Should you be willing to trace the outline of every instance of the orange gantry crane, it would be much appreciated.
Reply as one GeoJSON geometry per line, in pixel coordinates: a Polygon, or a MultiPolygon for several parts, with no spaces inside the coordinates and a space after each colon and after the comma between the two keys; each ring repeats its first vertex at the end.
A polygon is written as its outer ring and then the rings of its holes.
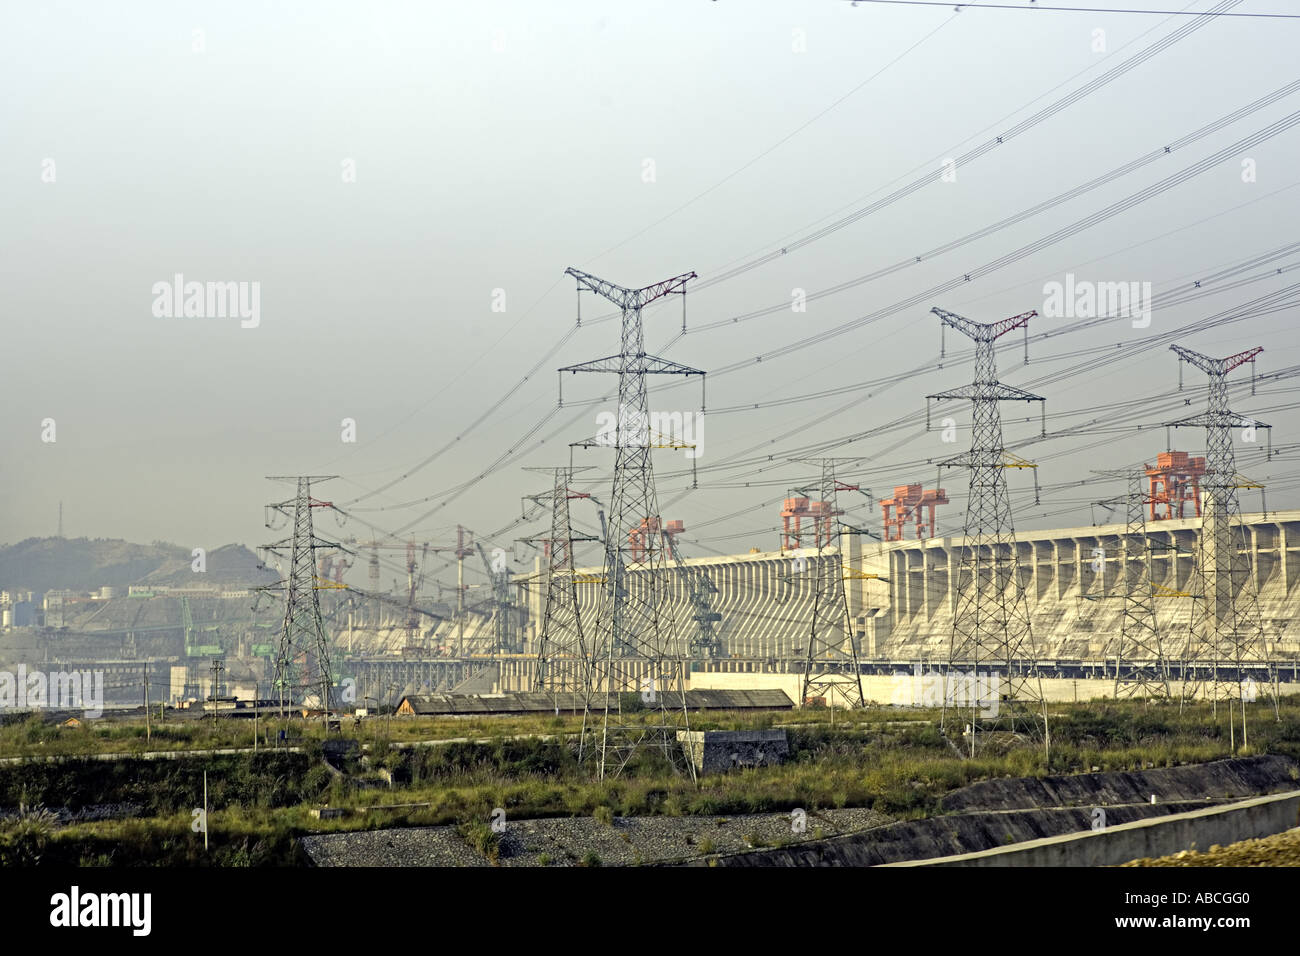
{"type": "Polygon", "coordinates": [[[1158,454],[1156,466],[1144,466],[1149,483],[1148,501],[1150,509],[1149,516],[1154,521],[1185,517],[1185,506],[1189,503],[1193,505],[1197,518],[1202,515],[1201,505],[1200,482],[1206,473],[1206,459],[1202,457],[1192,457],[1187,452],[1171,451],[1158,454]]]}
{"type": "Polygon", "coordinates": [[[782,550],[800,550],[803,546],[803,538],[806,533],[802,525],[805,520],[811,522],[814,542],[812,546],[820,550],[824,546],[829,546],[833,538],[832,527],[834,517],[845,513],[841,510],[835,510],[829,503],[822,501],[813,501],[806,497],[791,497],[784,500],[781,515],[783,524],[782,539],[782,550]]]}
{"type": "Polygon", "coordinates": [[[920,483],[894,487],[894,497],[881,500],[885,541],[902,541],[906,535],[906,527],[910,520],[915,522],[916,538],[921,539],[935,536],[936,526],[935,508],[939,505],[949,504],[949,499],[944,488],[924,490],[920,483]],[[925,530],[928,522],[928,535],[925,530]]]}
{"type": "Polygon", "coordinates": [[[652,535],[662,534],[674,540],[676,535],[684,531],[684,523],[680,519],[661,523],[659,517],[643,518],[638,526],[628,531],[629,551],[632,561],[638,563],[644,562],[647,558],[649,543],[652,535]]]}

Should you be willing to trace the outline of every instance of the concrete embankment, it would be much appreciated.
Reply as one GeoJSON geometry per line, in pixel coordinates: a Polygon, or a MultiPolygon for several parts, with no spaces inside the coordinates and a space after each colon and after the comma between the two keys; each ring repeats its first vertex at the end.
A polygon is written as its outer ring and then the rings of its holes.
{"type": "MultiPolygon", "coordinates": [[[[712,866],[866,866],[923,861],[1010,848],[1033,841],[1094,835],[1098,822],[1105,824],[1103,834],[1122,827],[1220,807],[1227,802],[1296,790],[1300,770],[1295,761],[1279,755],[1216,761],[1204,765],[1123,773],[1098,773],[1069,776],[989,780],[956,791],[943,800],[945,814],[930,819],[897,823],[861,833],[780,848],[721,855],[712,866]]],[[[1290,806],[1285,799],[1245,810],[1245,816],[1188,817],[1169,832],[1179,837],[1198,842],[1202,846],[1263,835],[1258,829],[1277,826],[1271,833],[1297,824],[1284,822],[1290,806]]],[[[1043,851],[1037,856],[1001,855],[997,865],[1048,865],[1041,861],[1065,862],[1059,851],[1043,851]]],[[[1152,854],[1160,842],[1145,850],[1141,836],[1109,845],[1136,848],[1127,859],[1152,854]]],[[[1086,852],[1078,858],[1078,865],[1089,865],[1086,852]]]]}
{"type": "Polygon", "coordinates": [[[1288,793],[1259,797],[1226,805],[1193,810],[1165,817],[1107,826],[1103,829],[1037,840],[1005,848],[891,865],[904,866],[1113,866],[1137,859],[1172,855],[1186,850],[1233,843],[1277,834],[1300,825],[1300,789],[1288,793]]]}

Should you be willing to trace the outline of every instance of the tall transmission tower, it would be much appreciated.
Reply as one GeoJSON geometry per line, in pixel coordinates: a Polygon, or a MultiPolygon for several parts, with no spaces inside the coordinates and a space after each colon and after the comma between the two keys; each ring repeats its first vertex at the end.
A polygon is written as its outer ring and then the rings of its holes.
{"type": "Polygon", "coordinates": [[[333,705],[333,681],[329,643],[324,627],[317,591],[317,550],[352,552],[340,544],[319,538],[314,534],[312,508],[334,508],[333,503],[317,500],[311,496],[311,482],[321,482],[335,476],[268,476],[269,480],[295,482],[297,491],[293,498],[266,506],[269,514],[275,512],[289,519],[293,528],[291,537],[263,547],[263,551],[289,559],[289,574],[281,586],[285,592],[285,614],[275,661],[273,685],[279,698],[282,716],[290,704],[302,701],[313,692],[328,718],[333,705]]]}
{"type": "Polygon", "coordinates": [[[862,707],[864,702],[854,622],[849,610],[845,580],[850,571],[844,556],[844,530],[839,518],[843,513],[838,504],[838,493],[843,490],[858,490],[856,486],[845,485],[835,478],[835,459],[823,459],[819,491],[820,523],[816,530],[817,558],[814,570],[814,601],[803,670],[802,703],[824,698],[829,706],[834,706],[837,698],[850,708],[862,707]],[[825,552],[833,544],[837,550],[833,556],[825,552]]]}
{"type": "Polygon", "coordinates": [[[618,407],[614,438],[616,456],[605,545],[604,589],[592,637],[587,708],[579,754],[580,760],[595,760],[598,777],[617,776],[640,749],[651,748],[694,779],[695,767],[677,733],[690,729],[685,696],[687,654],[676,637],[670,602],[671,587],[661,535],[647,534],[641,547],[629,548],[630,534],[643,525],[656,529],[661,526],[651,460],[652,438],[646,377],[652,374],[704,376],[704,372],[645,352],[642,310],[652,302],[671,294],[685,295],[685,283],[697,276],[693,271],[640,289],[627,289],[570,267],[565,273],[576,278],[579,294],[587,290],[611,301],[621,309],[621,348],[619,354],[560,369],[560,373],[601,372],[618,375],[618,407]]]}
{"type": "Polygon", "coordinates": [[[1241,520],[1238,490],[1244,480],[1237,475],[1232,435],[1232,428],[1255,429],[1271,427],[1229,410],[1226,377],[1234,369],[1253,360],[1263,349],[1258,346],[1218,360],[1180,346],[1170,346],[1180,359],[1180,389],[1182,361],[1208,374],[1207,411],[1169,424],[1173,427],[1204,427],[1206,434],[1206,471],[1201,483],[1206,497],[1198,546],[1197,572],[1202,598],[1194,603],[1187,658],[1197,670],[1191,680],[1184,674],[1184,700],[1204,688],[1211,701],[1241,700],[1244,738],[1245,732],[1245,702],[1243,665],[1265,662],[1263,631],[1255,583],[1250,566],[1250,554],[1241,520]],[[1211,673],[1207,682],[1202,668],[1208,665],[1211,673]]]}
{"type": "Polygon", "coordinates": [[[571,491],[572,468],[554,468],[553,487],[549,493],[533,496],[530,500],[549,503],[551,513],[550,536],[542,539],[546,569],[544,575],[544,599],[539,636],[535,688],[551,695],[557,708],[566,703],[574,709],[580,700],[585,712],[589,687],[588,669],[590,664],[588,643],[584,636],[576,586],[577,580],[574,564],[574,544],[598,540],[590,535],[575,535],[572,527],[569,502],[575,498],[589,496],[571,491]]]}
{"type": "Polygon", "coordinates": [[[1017,327],[1027,330],[1033,311],[992,323],[979,323],[935,307],[942,328],[951,327],[975,341],[975,377],[972,384],[926,397],[930,400],[967,399],[972,406],[972,442],[970,451],[940,462],[941,467],[966,467],[970,474],[964,546],[957,582],[953,629],[948,658],[943,667],[945,714],[956,697],[954,711],[968,713],[969,751],[974,756],[977,737],[982,729],[1042,732],[1046,741],[1046,713],[1040,678],[1029,673],[1034,654],[1024,580],[1020,570],[1005,468],[1028,464],[1005,452],[999,407],[1001,401],[1045,402],[1045,398],[997,381],[994,342],[1017,327]],[[990,701],[968,690],[990,680],[998,695],[990,701]]]}
{"type": "Polygon", "coordinates": [[[1146,515],[1149,496],[1144,490],[1144,470],[1100,473],[1123,478],[1128,482],[1127,493],[1120,499],[1111,499],[1107,504],[1123,504],[1126,509],[1126,524],[1122,554],[1123,608],[1119,641],[1116,653],[1115,698],[1167,699],[1170,695],[1169,669],[1155,612],[1156,587],[1151,574],[1151,544],[1147,536],[1146,515]]]}

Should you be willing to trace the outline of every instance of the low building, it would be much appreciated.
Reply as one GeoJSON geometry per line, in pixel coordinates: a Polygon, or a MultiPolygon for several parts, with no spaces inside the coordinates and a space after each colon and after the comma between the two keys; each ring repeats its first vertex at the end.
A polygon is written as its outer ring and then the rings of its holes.
{"type": "MultiPolygon", "coordinates": [[[[403,696],[396,710],[397,715],[414,716],[458,716],[469,715],[484,716],[554,712],[558,706],[552,694],[541,692],[518,692],[492,695],[463,695],[441,694],[403,696]]],[[[702,689],[685,691],[685,707],[688,711],[711,710],[792,710],[795,704],[783,690],[760,690],[702,689]]],[[[682,699],[676,692],[660,692],[658,696],[668,710],[682,709],[682,699]]],[[[565,703],[566,698],[573,695],[561,694],[559,708],[563,711],[581,710],[580,701],[574,701],[574,707],[565,703]]],[[[640,696],[632,690],[631,695],[640,696]]]]}

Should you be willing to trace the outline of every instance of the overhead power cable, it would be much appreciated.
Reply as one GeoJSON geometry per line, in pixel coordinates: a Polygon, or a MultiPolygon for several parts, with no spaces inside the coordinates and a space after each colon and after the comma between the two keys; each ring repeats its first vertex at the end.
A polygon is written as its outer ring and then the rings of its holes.
{"type": "MultiPolygon", "coordinates": [[[[1206,22],[1198,19],[1186,24],[1127,60],[1071,93],[1057,100],[996,138],[965,154],[956,161],[960,164],[967,162],[1009,139],[1037,125],[1183,39],[1206,22]]],[[[342,503],[349,506],[385,491],[431,464],[452,449],[498,409],[525,384],[576,331],[576,326],[559,342],[518,382],[481,416],[463,430],[451,441],[400,475],[371,492],[342,503]]],[[[784,255],[789,248],[796,248],[823,237],[905,196],[942,175],[942,169],[886,196],[878,202],[783,248],[778,255],[784,255]]],[[[697,284],[698,290],[747,271],[775,258],[778,254],[771,254],[697,284]]],[[[1222,0],[1215,9],[1228,9],[1242,0],[1222,0]]],[[[615,313],[590,321],[589,325],[616,317],[615,313]]]]}

